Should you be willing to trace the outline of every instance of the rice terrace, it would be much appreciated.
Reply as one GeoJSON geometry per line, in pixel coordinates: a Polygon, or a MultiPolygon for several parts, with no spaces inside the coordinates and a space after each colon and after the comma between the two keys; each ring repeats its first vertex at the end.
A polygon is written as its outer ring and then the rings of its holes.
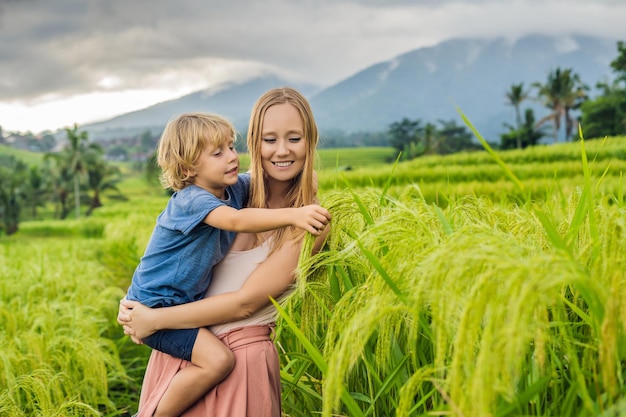
{"type": "MultiPolygon", "coordinates": [[[[626,213],[623,172],[626,168],[626,137],[614,137],[504,151],[477,151],[444,156],[427,156],[403,162],[387,162],[394,152],[387,148],[321,149],[318,170],[321,203],[333,213],[331,236],[323,252],[312,258],[301,257],[299,287],[281,307],[276,341],[281,357],[284,416],[308,416],[615,416],[626,415],[625,359],[626,355],[626,213]]],[[[0,416],[129,416],[134,410],[150,348],[133,345],[115,322],[119,298],[123,296],[156,217],[168,199],[163,190],[122,165],[126,178],[119,187],[127,199],[111,199],[87,218],[22,222],[18,234],[0,237],[0,314],[2,318],[0,400],[0,416]]]]}

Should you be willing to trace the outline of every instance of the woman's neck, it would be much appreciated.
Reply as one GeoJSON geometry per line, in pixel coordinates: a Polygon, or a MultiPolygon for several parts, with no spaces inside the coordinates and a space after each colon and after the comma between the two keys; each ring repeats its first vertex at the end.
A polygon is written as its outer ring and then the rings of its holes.
{"type": "Polygon", "coordinates": [[[290,183],[286,182],[278,181],[268,181],[268,185],[267,189],[268,193],[266,203],[268,208],[281,208],[285,207],[286,203],[286,197],[290,187],[290,183]]]}

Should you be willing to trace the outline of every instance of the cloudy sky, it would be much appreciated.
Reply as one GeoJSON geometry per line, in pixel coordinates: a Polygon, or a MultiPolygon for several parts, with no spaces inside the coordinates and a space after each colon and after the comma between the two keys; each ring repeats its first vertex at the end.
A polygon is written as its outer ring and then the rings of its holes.
{"type": "Polygon", "coordinates": [[[619,0],[262,0],[0,0],[0,126],[6,131],[40,131],[105,119],[224,82],[231,79],[251,76],[263,71],[273,71],[294,79],[305,80],[324,86],[331,85],[369,66],[417,48],[434,45],[449,38],[506,36],[512,38],[533,32],[564,35],[572,32],[626,39],[626,1],[619,0]]]}

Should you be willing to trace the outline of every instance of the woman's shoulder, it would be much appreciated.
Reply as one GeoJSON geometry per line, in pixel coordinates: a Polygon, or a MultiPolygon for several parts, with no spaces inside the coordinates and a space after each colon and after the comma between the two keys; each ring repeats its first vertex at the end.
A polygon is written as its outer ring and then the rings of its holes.
{"type": "Polygon", "coordinates": [[[271,232],[267,232],[258,234],[252,233],[245,233],[241,232],[236,235],[235,241],[231,247],[231,250],[236,251],[247,251],[252,250],[260,246],[269,246],[271,241],[271,232]]]}

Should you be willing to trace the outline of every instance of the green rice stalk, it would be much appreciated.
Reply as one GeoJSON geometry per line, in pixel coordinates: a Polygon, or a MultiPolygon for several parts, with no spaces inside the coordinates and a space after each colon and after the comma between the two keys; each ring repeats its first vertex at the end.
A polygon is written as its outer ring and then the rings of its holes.
{"type": "Polygon", "coordinates": [[[457,111],[465,123],[470,129],[481,143],[485,149],[489,154],[500,166],[504,171],[507,176],[516,186],[520,191],[524,191],[524,185],[515,175],[497,153],[493,150],[489,144],[482,136],[465,115],[457,106],[457,111]]]}
{"type": "MultiPolygon", "coordinates": [[[[315,364],[322,373],[322,375],[326,374],[328,365],[326,363],[323,357],[319,351],[303,334],[293,320],[287,315],[285,311],[275,300],[271,299],[272,302],[283,319],[290,329],[304,346],[307,352],[315,364]]],[[[363,415],[354,400],[346,390],[342,387],[340,397],[353,416],[358,417],[363,415]]]]}

